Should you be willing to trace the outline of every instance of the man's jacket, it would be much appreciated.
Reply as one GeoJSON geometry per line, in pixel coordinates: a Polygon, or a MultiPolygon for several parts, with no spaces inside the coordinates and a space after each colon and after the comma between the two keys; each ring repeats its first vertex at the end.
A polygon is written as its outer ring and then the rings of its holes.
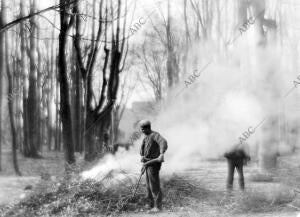
{"type": "Polygon", "coordinates": [[[230,160],[237,161],[241,161],[244,163],[242,164],[247,164],[248,161],[250,161],[250,156],[242,149],[235,149],[231,151],[224,154],[225,158],[229,159],[230,160]]]}
{"type": "Polygon", "coordinates": [[[165,139],[158,133],[154,131],[152,131],[149,135],[145,136],[145,137],[143,140],[140,151],[140,155],[147,159],[154,159],[158,157],[160,156],[158,155],[165,153],[168,147],[166,139],[165,139]]]}

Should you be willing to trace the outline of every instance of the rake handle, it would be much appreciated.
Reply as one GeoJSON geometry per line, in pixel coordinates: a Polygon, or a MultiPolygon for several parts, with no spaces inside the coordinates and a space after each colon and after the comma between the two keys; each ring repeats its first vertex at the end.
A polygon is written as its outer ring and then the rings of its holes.
{"type": "Polygon", "coordinates": [[[142,177],[144,173],[145,172],[141,172],[140,176],[138,181],[134,192],[132,196],[132,199],[134,197],[136,193],[140,183],[142,177]]]}

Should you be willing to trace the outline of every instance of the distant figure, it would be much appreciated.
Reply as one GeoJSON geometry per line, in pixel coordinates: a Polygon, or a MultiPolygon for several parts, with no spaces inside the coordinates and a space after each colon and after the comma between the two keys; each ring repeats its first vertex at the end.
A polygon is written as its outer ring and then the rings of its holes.
{"type": "Polygon", "coordinates": [[[118,148],[122,148],[122,147],[127,151],[129,151],[130,147],[134,146],[133,145],[133,142],[137,140],[138,138],[139,140],[139,138],[142,133],[136,132],[135,132],[131,135],[130,140],[131,141],[123,142],[118,142],[112,145],[111,149],[111,153],[114,154],[120,149],[118,148]]]}
{"type": "Polygon", "coordinates": [[[242,143],[237,145],[228,152],[224,154],[225,158],[227,159],[228,167],[227,187],[227,190],[231,191],[233,188],[234,171],[236,167],[236,169],[239,176],[239,185],[242,191],[243,190],[245,189],[244,177],[243,170],[243,166],[250,160],[250,156],[245,151],[248,145],[246,143],[242,143]]]}
{"type": "Polygon", "coordinates": [[[113,148],[112,153],[115,154],[121,146],[122,147],[127,151],[129,150],[130,146],[132,146],[132,144],[128,142],[120,142],[113,144],[113,148]]]}
{"type": "Polygon", "coordinates": [[[164,160],[164,154],[168,147],[167,142],[160,134],[151,130],[151,125],[150,121],[146,120],[142,120],[140,123],[141,130],[145,136],[142,143],[140,151],[141,158],[141,162],[144,162],[142,172],[146,171],[147,197],[149,203],[147,207],[152,208],[150,212],[158,212],[162,207],[162,194],[160,186],[160,182],[159,173],[162,163],[164,160]]]}
{"type": "Polygon", "coordinates": [[[119,148],[119,145],[117,144],[113,144],[111,149],[111,153],[114,155],[115,155],[119,148]]]}
{"type": "Polygon", "coordinates": [[[33,188],[33,186],[32,185],[28,185],[26,186],[25,186],[24,190],[32,190],[33,188]]]}
{"type": "Polygon", "coordinates": [[[110,144],[110,137],[109,133],[105,132],[107,133],[104,133],[103,138],[103,145],[105,148],[105,152],[111,152],[114,156],[119,149],[119,147],[123,147],[127,150],[129,150],[129,147],[127,147],[131,144],[124,143],[118,142],[120,143],[115,143],[110,145],[109,142],[110,144]]]}
{"type": "Polygon", "coordinates": [[[109,152],[110,151],[109,144],[109,132],[108,134],[107,132],[103,134],[103,147],[105,148],[105,152],[109,152]]]}

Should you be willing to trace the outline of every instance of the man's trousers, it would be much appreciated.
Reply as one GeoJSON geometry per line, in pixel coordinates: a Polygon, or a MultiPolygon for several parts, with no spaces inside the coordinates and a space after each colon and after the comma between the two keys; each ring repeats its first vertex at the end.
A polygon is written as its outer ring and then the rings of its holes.
{"type": "Polygon", "coordinates": [[[244,182],[243,165],[243,160],[239,159],[227,159],[228,167],[227,187],[228,190],[232,190],[233,187],[234,171],[236,167],[237,172],[239,176],[239,184],[241,189],[244,190],[245,186],[244,182]]]}
{"type": "Polygon", "coordinates": [[[161,190],[160,185],[159,173],[161,165],[154,164],[156,165],[151,165],[146,167],[146,175],[147,193],[148,191],[147,197],[150,203],[151,208],[152,207],[155,207],[161,209],[162,205],[162,194],[161,190]]]}

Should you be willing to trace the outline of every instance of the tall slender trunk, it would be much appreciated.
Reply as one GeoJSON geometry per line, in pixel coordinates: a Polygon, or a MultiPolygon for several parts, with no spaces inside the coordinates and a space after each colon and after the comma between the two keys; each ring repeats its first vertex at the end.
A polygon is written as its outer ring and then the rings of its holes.
{"type": "Polygon", "coordinates": [[[56,85],[56,92],[55,101],[56,109],[55,126],[55,150],[58,151],[59,151],[59,147],[60,139],[59,141],[60,129],[60,122],[59,115],[60,111],[59,102],[59,85],[58,78],[59,80],[58,69],[58,64],[56,64],[56,75],[55,79],[56,85]]]}
{"type": "MultiPolygon", "coordinates": [[[[29,142],[29,152],[24,154],[26,155],[24,156],[30,157],[34,157],[34,158],[38,157],[38,145],[37,136],[38,132],[37,119],[38,121],[37,114],[38,116],[37,109],[37,66],[36,64],[37,58],[36,52],[37,54],[36,41],[36,26],[35,17],[32,17],[30,20],[31,33],[30,34],[30,62],[29,85],[28,98],[27,100],[28,112],[29,142]]],[[[36,0],[32,0],[31,5],[31,13],[34,13],[36,9],[36,0]]]]}
{"type": "MultiPolygon", "coordinates": [[[[22,88],[22,79],[23,73],[22,75],[22,70],[20,70],[20,60],[18,56],[18,62],[16,65],[16,71],[15,69],[16,75],[16,86],[15,90],[17,94],[16,94],[15,98],[16,110],[16,126],[17,136],[17,140],[19,147],[18,147],[21,153],[23,149],[22,140],[22,88]]],[[[16,46],[15,49],[18,53],[18,55],[20,51],[18,46],[16,42],[16,46]]],[[[20,40],[19,36],[17,40],[20,40]]]]}
{"type": "Polygon", "coordinates": [[[187,63],[188,53],[190,41],[190,36],[188,23],[187,12],[187,0],[183,0],[184,2],[184,15],[185,31],[185,44],[183,60],[183,73],[186,74],[187,72],[187,63]]]}
{"type": "Polygon", "coordinates": [[[168,0],[167,5],[167,19],[166,30],[166,34],[167,46],[166,44],[167,52],[167,63],[166,61],[167,74],[168,88],[172,88],[178,83],[179,79],[179,70],[178,61],[176,58],[176,54],[174,50],[174,41],[173,36],[171,32],[171,25],[172,25],[171,21],[171,17],[170,10],[171,12],[170,0],[168,0]]]}
{"type": "Polygon", "coordinates": [[[36,40],[37,45],[36,50],[37,48],[37,53],[38,57],[37,62],[37,88],[36,93],[37,93],[36,97],[37,101],[36,105],[37,113],[36,121],[37,129],[36,133],[37,133],[36,137],[37,141],[37,146],[42,154],[43,144],[43,137],[42,139],[43,130],[42,115],[41,111],[43,107],[42,88],[42,74],[41,76],[42,70],[42,54],[40,48],[40,39],[39,41],[40,36],[40,32],[38,24],[36,24],[37,26],[37,42],[36,40]]]}
{"type": "MultiPolygon", "coordinates": [[[[47,142],[48,146],[48,150],[51,150],[53,137],[53,129],[56,129],[56,125],[54,126],[52,126],[53,123],[52,118],[53,120],[52,113],[53,115],[52,107],[53,99],[55,99],[55,97],[54,93],[55,93],[54,89],[56,74],[57,67],[55,55],[55,50],[56,52],[55,46],[55,42],[54,44],[55,38],[55,31],[54,27],[52,31],[51,42],[52,42],[51,46],[47,46],[50,47],[51,47],[51,51],[49,53],[50,56],[49,61],[50,61],[48,73],[49,73],[48,77],[50,84],[49,83],[48,98],[47,102],[48,118],[47,128],[48,130],[48,140],[47,142]]],[[[54,19],[54,25],[56,25],[56,14],[55,12],[54,19]]],[[[56,0],[55,3],[56,5],[56,0]]]]}
{"type": "Polygon", "coordinates": [[[67,69],[66,56],[65,54],[66,50],[67,38],[65,30],[62,30],[59,36],[59,55],[58,59],[59,63],[59,67],[60,95],[60,115],[62,122],[63,137],[63,141],[65,153],[65,157],[66,161],[70,164],[74,162],[75,161],[74,152],[72,133],[72,128],[71,113],[69,95],[69,87],[67,79],[67,69]]]}
{"type": "MultiPolygon", "coordinates": [[[[75,162],[74,149],[72,131],[72,124],[70,104],[69,90],[69,86],[67,78],[67,64],[66,59],[67,37],[68,31],[71,25],[68,19],[67,10],[66,6],[61,6],[60,11],[60,20],[61,25],[59,37],[59,49],[58,58],[60,90],[60,115],[62,122],[63,140],[65,155],[65,159],[67,163],[71,164],[75,162]]],[[[59,0],[62,5],[67,1],[63,0],[59,0]]]]}
{"type": "MultiPolygon", "coordinates": [[[[17,175],[21,176],[21,174],[18,166],[17,155],[17,134],[15,126],[14,113],[14,107],[13,103],[14,101],[13,99],[9,99],[8,101],[7,99],[8,104],[9,114],[10,123],[11,131],[12,145],[12,149],[13,163],[14,169],[17,175]]],[[[4,34],[6,34],[5,39],[6,50],[5,54],[6,70],[7,77],[8,81],[8,92],[7,90],[8,96],[13,96],[13,79],[12,74],[10,70],[9,63],[9,53],[8,55],[9,49],[8,44],[7,33],[4,34]]]]}
{"type": "MultiPolygon", "coordinates": [[[[53,90],[54,87],[53,82],[53,74],[55,73],[54,68],[54,47],[52,44],[51,48],[48,68],[48,87],[47,94],[47,112],[48,116],[47,123],[47,141],[48,151],[50,151],[52,147],[53,130],[52,129],[52,108],[53,90]]],[[[53,37],[53,32],[52,35],[53,37]]],[[[49,47],[49,43],[48,46],[49,47]]]]}
{"type": "Polygon", "coordinates": [[[170,21],[170,0],[168,0],[167,5],[167,14],[168,14],[166,27],[167,47],[167,63],[166,61],[167,67],[167,75],[168,87],[171,88],[173,87],[174,83],[174,76],[172,68],[172,59],[171,42],[170,21]]]}
{"type": "MultiPolygon", "coordinates": [[[[29,135],[28,116],[28,108],[27,104],[28,88],[27,79],[28,81],[26,70],[26,34],[25,27],[24,23],[20,23],[20,33],[21,41],[20,45],[21,53],[21,72],[23,79],[23,88],[22,93],[23,91],[23,97],[22,101],[23,105],[23,153],[25,156],[30,152],[29,148],[28,133],[29,135]]],[[[24,1],[20,1],[20,16],[23,17],[25,16],[25,8],[24,1]]]]}
{"type": "MultiPolygon", "coordinates": [[[[77,66],[76,65],[76,61],[74,61],[74,66],[75,66],[73,70],[74,70],[73,75],[74,80],[73,87],[73,112],[74,128],[73,126],[74,132],[74,137],[75,147],[75,151],[80,152],[82,152],[83,151],[81,141],[81,91],[80,72],[77,66]]],[[[75,52],[77,51],[73,51],[73,59],[75,59],[75,52]]]]}
{"type": "MultiPolygon", "coordinates": [[[[4,51],[4,40],[3,42],[4,33],[1,32],[0,35],[0,172],[2,169],[2,131],[2,85],[3,81],[2,80],[4,73],[3,61],[4,51]]],[[[0,19],[0,27],[4,25],[5,15],[4,10],[6,9],[5,0],[1,0],[1,4],[0,19]]]]}
{"type": "Polygon", "coordinates": [[[62,146],[62,132],[63,134],[62,129],[62,121],[60,117],[60,114],[58,117],[58,130],[59,128],[58,135],[58,151],[63,151],[62,146]]]}

